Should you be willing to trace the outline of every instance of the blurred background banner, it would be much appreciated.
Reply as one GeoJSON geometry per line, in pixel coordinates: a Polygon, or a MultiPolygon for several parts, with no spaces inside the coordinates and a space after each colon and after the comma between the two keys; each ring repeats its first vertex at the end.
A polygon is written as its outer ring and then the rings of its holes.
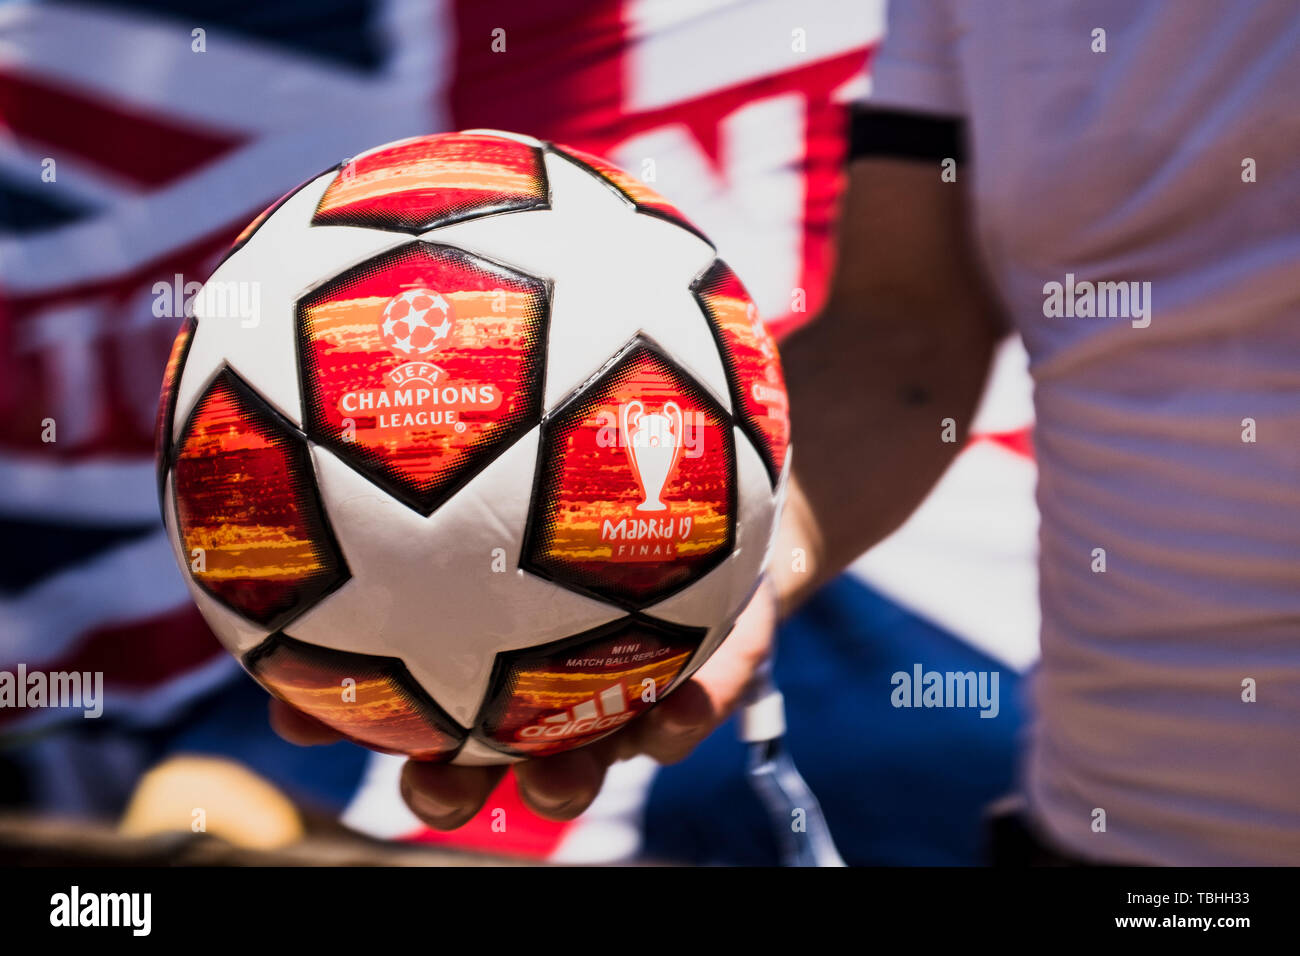
{"type": "MultiPolygon", "coordinates": [[[[144,774],[180,754],[211,754],[253,772],[305,814],[336,819],[371,836],[569,862],[656,859],[726,863],[775,863],[776,840],[744,777],[743,749],[728,725],[685,763],[665,770],[641,759],[617,766],[597,804],[572,824],[543,822],[522,807],[509,775],[477,819],[452,835],[426,830],[405,808],[396,792],[400,761],[344,744],[302,750],[278,739],[266,723],[266,696],[209,635],[174,564],[159,518],[152,454],[157,397],[167,351],[192,294],[246,223],[295,184],[375,144],[436,131],[480,127],[515,130],[606,156],[655,187],[713,238],[779,336],[815,316],[833,267],[831,243],[846,146],[845,104],[865,92],[884,21],[882,0],[558,0],[485,3],[479,0],[130,0],[108,3],[0,3],[0,529],[0,669],[103,673],[103,716],[87,720],[79,710],[0,707],[0,803],[13,812],[119,820],[144,774]]],[[[788,704],[791,747],[850,863],[979,863],[982,808],[1013,786],[1014,741],[1023,720],[1016,689],[1038,653],[1032,412],[1024,351],[1015,340],[1004,345],[967,449],[913,518],[783,626],[775,672],[788,704]],[[891,705],[891,674],[928,670],[999,673],[1001,709],[990,720],[967,708],[902,711],[891,705]]]]}

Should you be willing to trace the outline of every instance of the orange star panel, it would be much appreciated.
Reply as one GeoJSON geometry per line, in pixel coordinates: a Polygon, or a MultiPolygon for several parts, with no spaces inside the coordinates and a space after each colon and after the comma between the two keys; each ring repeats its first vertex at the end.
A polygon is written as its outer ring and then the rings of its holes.
{"type": "Polygon", "coordinates": [[[271,693],[358,743],[383,752],[405,754],[421,760],[443,760],[453,757],[466,733],[447,717],[418,685],[398,658],[332,650],[303,642],[277,633],[245,657],[245,666],[271,693]]]}
{"type": "Polygon", "coordinates": [[[505,752],[529,756],[544,756],[588,743],[622,727],[667,693],[700,644],[706,630],[679,627],[646,618],[632,618],[604,626],[560,643],[499,655],[487,704],[480,720],[480,735],[505,752]]]}
{"type": "Polygon", "coordinates": [[[277,627],[346,578],[346,568],[323,517],[305,444],[227,368],[214,379],[195,407],[178,445],[173,476],[178,527],[191,576],[202,589],[244,616],[269,628],[277,627]]]}
{"type": "Polygon", "coordinates": [[[724,411],[688,375],[640,339],[608,370],[567,402],[542,424],[542,461],[530,528],[524,546],[524,567],[564,585],[633,608],[644,607],[697,579],[730,554],[734,536],[734,446],[730,422],[724,411]]]}
{"type": "Polygon", "coordinates": [[[544,284],[458,250],[417,242],[373,260],[306,297],[299,305],[299,347],[307,433],[412,507],[426,514],[540,417],[547,297],[544,284]]]}
{"type": "Polygon", "coordinates": [[[756,308],[737,276],[719,259],[695,284],[694,292],[712,323],[723,357],[734,404],[742,428],[763,454],[773,485],[778,480],[790,439],[789,403],[775,341],[758,319],[756,308]]]}
{"type": "Polygon", "coordinates": [[[544,208],[548,202],[548,187],[540,149],[510,139],[476,134],[451,133],[404,140],[342,165],[338,176],[325,191],[313,218],[312,225],[349,225],[418,233],[437,226],[482,215],[533,208],[544,208]]]}

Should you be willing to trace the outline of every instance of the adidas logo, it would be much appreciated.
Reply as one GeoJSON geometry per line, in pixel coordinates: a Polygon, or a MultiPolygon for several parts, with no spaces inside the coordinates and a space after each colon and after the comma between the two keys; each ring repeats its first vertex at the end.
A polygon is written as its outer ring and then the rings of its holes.
{"type": "Polygon", "coordinates": [[[553,739],[581,735],[614,728],[630,720],[635,715],[627,708],[622,682],[607,688],[591,699],[578,704],[566,711],[548,717],[519,731],[518,736],[525,739],[553,739]]]}

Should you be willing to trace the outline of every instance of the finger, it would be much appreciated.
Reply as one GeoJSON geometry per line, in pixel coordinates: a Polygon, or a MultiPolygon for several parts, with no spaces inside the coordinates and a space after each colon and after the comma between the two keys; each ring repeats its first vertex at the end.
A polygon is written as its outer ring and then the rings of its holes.
{"type": "Polygon", "coordinates": [[[614,756],[609,746],[593,745],[543,758],[528,761],[515,765],[515,774],[521,798],[538,815],[555,820],[570,820],[582,813],[596,797],[604,780],[605,773],[614,756]]]}
{"type": "Polygon", "coordinates": [[[662,763],[673,763],[683,759],[738,707],[751,685],[755,675],[770,655],[775,617],[773,605],[766,594],[759,594],[742,615],[732,633],[713,656],[684,684],[656,706],[630,728],[640,749],[662,763]]]}
{"type": "Polygon", "coordinates": [[[686,758],[717,726],[723,719],[709,692],[696,678],[692,678],[628,729],[631,742],[637,752],[648,754],[661,764],[674,764],[686,758]]]}
{"type": "Polygon", "coordinates": [[[415,815],[431,827],[441,830],[453,830],[469,821],[481,808],[504,774],[506,766],[472,767],[444,765],[408,760],[402,770],[400,789],[402,797],[415,815]]]}
{"type": "Polygon", "coordinates": [[[271,698],[269,708],[269,720],[273,729],[278,735],[292,743],[307,746],[337,742],[343,738],[341,734],[317,720],[276,698],[271,698]]]}

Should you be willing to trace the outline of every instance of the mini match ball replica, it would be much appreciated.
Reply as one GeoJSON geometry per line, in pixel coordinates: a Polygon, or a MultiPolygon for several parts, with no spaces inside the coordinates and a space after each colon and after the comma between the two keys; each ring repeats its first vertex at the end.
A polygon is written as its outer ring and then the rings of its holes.
{"type": "Polygon", "coordinates": [[[159,417],[158,464],[164,519],[195,601],[220,640],[271,693],[369,748],[432,760],[487,765],[559,752],[612,733],[673,691],[715,651],[755,589],[771,542],[789,463],[789,414],[777,353],[740,281],[703,236],[669,203],[629,175],[594,156],[509,133],[472,131],[406,140],[376,148],[302,185],[249,226],[194,299],[168,362],[159,417]]]}

